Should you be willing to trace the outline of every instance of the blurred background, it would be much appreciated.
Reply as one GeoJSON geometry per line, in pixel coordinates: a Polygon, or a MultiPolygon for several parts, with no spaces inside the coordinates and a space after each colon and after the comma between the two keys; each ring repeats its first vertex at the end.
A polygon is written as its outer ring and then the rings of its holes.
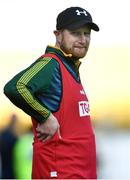
{"type": "Polygon", "coordinates": [[[80,69],[81,79],[90,102],[92,120],[96,134],[97,152],[98,178],[101,179],[130,179],[130,173],[129,169],[130,165],[130,70],[130,24],[129,20],[130,14],[128,0],[79,0],[57,0],[53,1],[33,0],[0,0],[0,20],[1,24],[0,33],[0,60],[1,65],[0,78],[0,146],[0,178],[10,178],[25,179],[30,178],[31,169],[32,141],[31,121],[30,117],[11,103],[3,94],[3,87],[14,75],[28,66],[44,53],[46,46],[55,44],[55,38],[52,31],[55,30],[56,17],[59,12],[70,6],[80,6],[88,10],[92,15],[94,22],[98,24],[100,28],[100,32],[92,32],[90,49],[86,57],[82,60],[82,64],[80,69]],[[24,157],[27,160],[25,164],[20,163],[22,158],[25,162],[24,157]],[[9,172],[7,167],[13,167],[12,172],[9,172]],[[7,158],[10,158],[10,162],[14,164],[7,164],[7,158]],[[24,149],[22,143],[24,143],[24,147],[29,147],[24,149]],[[28,172],[24,172],[26,168],[28,172]]]}

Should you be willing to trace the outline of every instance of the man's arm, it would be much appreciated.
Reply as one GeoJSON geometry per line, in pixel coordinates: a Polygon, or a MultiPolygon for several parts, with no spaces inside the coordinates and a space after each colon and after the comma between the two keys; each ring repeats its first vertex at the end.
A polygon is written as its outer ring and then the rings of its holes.
{"type": "Polygon", "coordinates": [[[51,58],[40,58],[29,67],[18,74],[11,80],[5,85],[4,90],[5,95],[18,107],[20,108],[29,115],[33,117],[36,121],[40,123],[45,121],[50,115],[51,112],[45,107],[43,103],[41,103],[37,97],[37,94],[44,91],[47,88],[49,88],[50,83],[52,76],[54,68],[55,65],[56,67],[56,62],[51,60],[51,58]]]}

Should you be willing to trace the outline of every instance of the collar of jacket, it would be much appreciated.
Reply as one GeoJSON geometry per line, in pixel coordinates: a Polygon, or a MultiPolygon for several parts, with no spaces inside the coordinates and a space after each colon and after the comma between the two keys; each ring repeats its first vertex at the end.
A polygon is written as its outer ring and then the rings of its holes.
{"type": "Polygon", "coordinates": [[[74,65],[75,70],[78,71],[81,64],[81,61],[80,63],[79,59],[73,57],[72,54],[67,54],[64,52],[59,48],[54,46],[48,45],[46,49],[45,53],[52,53],[62,56],[67,62],[68,60],[68,63],[72,65],[73,67],[74,65]]]}

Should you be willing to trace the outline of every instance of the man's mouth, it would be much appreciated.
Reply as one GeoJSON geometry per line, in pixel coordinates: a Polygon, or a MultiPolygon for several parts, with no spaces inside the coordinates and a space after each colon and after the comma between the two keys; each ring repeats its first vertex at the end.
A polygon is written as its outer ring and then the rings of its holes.
{"type": "Polygon", "coordinates": [[[87,48],[84,46],[77,46],[74,48],[85,49],[87,48]]]}

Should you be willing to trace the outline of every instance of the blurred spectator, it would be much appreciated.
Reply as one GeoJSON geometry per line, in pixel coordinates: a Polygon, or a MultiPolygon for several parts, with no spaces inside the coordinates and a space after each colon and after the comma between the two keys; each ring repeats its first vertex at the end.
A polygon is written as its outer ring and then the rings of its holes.
{"type": "Polygon", "coordinates": [[[13,158],[14,156],[14,164],[15,178],[18,179],[31,179],[32,163],[32,143],[33,139],[32,128],[31,129],[20,137],[16,143],[14,149],[13,158]]]}
{"type": "Polygon", "coordinates": [[[17,119],[16,115],[12,115],[11,118],[11,119],[7,128],[2,131],[0,135],[0,146],[1,162],[1,169],[2,173],[1,178],[4,179],[13,179],[15,178],[14,174],[13,165],[13,148],[17,140],[17,135],[15,133],[15,127],[17,119]]]}

